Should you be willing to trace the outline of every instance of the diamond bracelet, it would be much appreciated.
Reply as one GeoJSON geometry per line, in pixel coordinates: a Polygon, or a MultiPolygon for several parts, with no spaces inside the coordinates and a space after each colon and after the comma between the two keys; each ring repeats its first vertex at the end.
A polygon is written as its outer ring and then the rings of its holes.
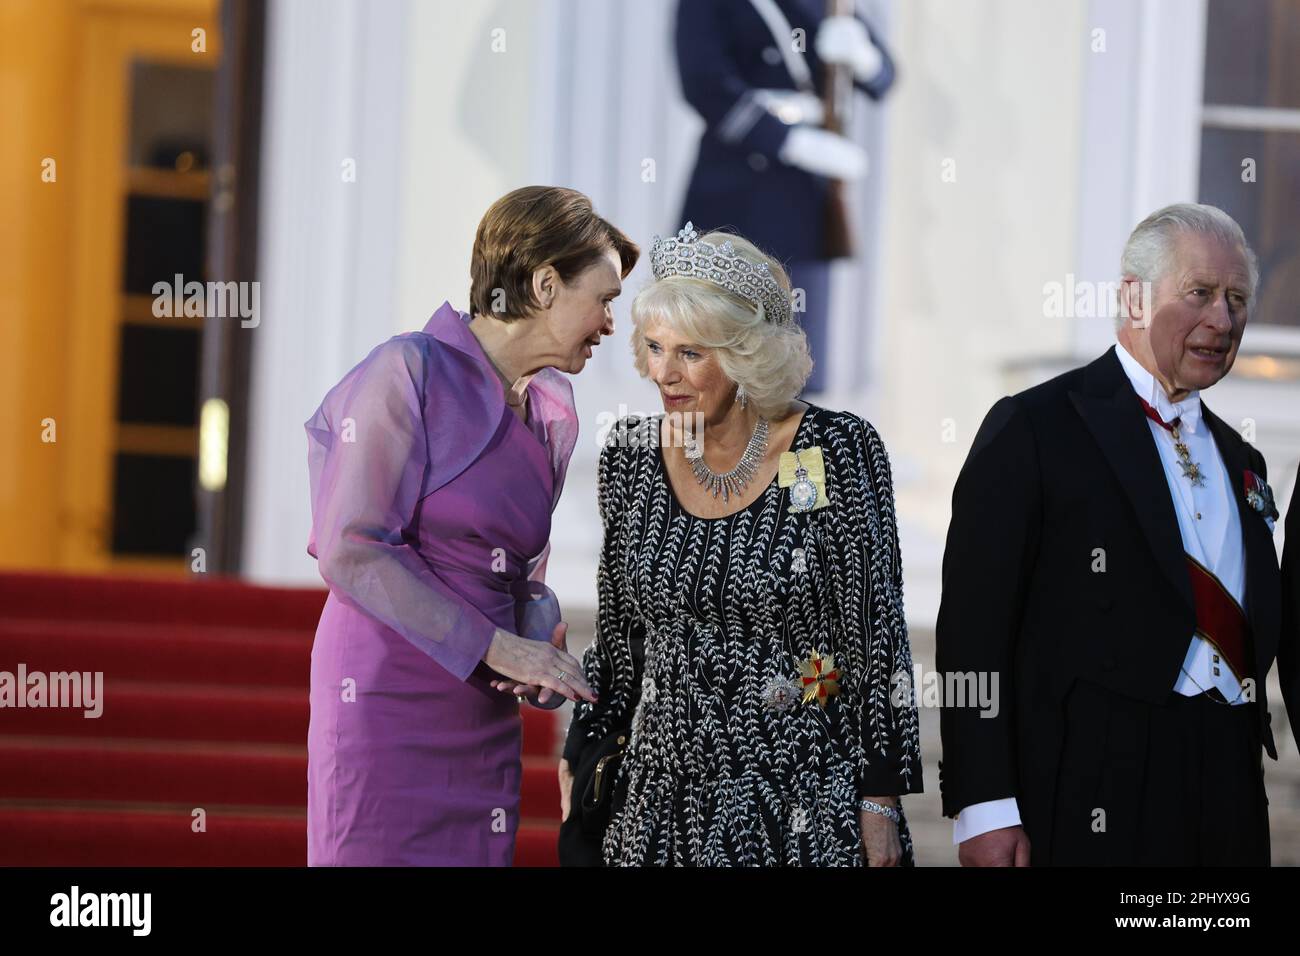
{"type": "Polygon", "coordinates": [[[900,815],[898,810],[891,807],[887,807],[867,799],[863,798],[859,804],[859,809],[865,811],[885,816],[897,825],[900,821],[900,815]]]}

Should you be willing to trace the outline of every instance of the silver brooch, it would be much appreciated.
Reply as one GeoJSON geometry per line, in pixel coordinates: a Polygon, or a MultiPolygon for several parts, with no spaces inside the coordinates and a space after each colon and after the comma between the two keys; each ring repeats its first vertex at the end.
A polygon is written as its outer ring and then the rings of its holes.
{"type": "Polygon", "coordinates": [[[794,574],[801,574],[807,572],[806,557],[806,551],[802,548],[795,548],[792,552],[792,558],[790,570],[794,574]]]}
{"type": "Polygon", "coordinates": [[[795,681],[789,678],[777,676],[769,680],[763,690],[763,704],[767,709],[780,712],[787,710],[799,702],[801,694],[801,688],[795,681]]]}

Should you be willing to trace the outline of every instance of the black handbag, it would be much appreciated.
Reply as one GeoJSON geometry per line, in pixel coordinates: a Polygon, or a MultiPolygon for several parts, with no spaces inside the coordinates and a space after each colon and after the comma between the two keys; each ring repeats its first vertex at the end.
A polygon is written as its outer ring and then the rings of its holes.
{"type": "Polygon", "coordinates": [[[560,866],[603,866],[602,843],[614,810],[621,803],[626,787],[614,785],[630,735],[630,725],[612,730],[602,739],[585,747],[573,771],[574,775],[569,816],[561,824],[558,842],[560,866]]]}
{"type": "Polygon", "coordinates": [[[626,794],[626,776],[618,773],[631,735],[632,720],[640,701],[641,678],[644,671],[644,636],[635,635],[630,638],[630,650],[633,667],[630,698],[626,703],[628,717],[597,741],[584,741],[578,756],[571,762],[574,775],[569,816],[561,824],[558,840],[558,853],[561,866],[603,866],[602,844],[614,812],[621,806],[626,794]]]}

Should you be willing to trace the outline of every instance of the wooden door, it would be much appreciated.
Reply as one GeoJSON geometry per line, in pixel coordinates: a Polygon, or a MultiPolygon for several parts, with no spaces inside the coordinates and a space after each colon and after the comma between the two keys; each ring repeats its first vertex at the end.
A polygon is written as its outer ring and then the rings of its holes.
{"type": "Polygon", "coordinates": [[[78,62],[70,175],[75,177],[71,214],[70,307],[66,356],[66,425],[62,432],[60,563],[66,569],[187,573],[197,518],[194,490],[198,451],[199,381],[204,317],[166,312],[156,283],[206,281],[206,242],[211,176],[214,78],[221,53],[216,0],[95,0],[78,5],[78,62]]]}

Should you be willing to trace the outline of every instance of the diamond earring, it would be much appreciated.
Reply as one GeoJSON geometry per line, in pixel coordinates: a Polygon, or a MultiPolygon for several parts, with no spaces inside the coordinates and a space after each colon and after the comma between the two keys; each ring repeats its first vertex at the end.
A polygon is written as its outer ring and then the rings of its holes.
{"type": "Polygon", "coordinates": [[[748,397],[745,389],[743,385],[738,387],[735,400],[739,403],[742,409],[746,409],[747,405],[748,397]]]}

